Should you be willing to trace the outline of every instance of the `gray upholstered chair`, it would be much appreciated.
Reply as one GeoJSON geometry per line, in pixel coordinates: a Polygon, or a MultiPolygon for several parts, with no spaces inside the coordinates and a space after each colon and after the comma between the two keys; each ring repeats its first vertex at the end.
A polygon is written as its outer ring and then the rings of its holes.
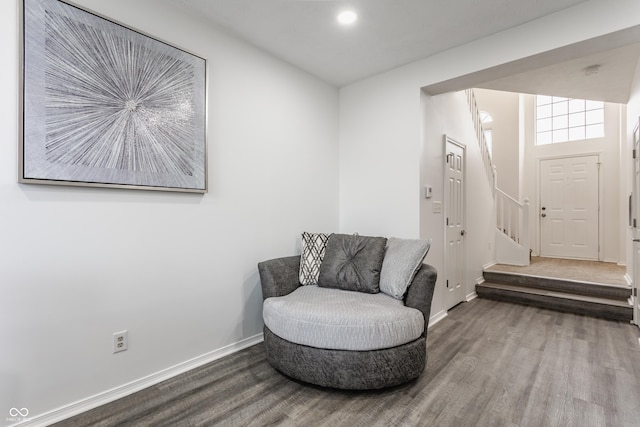
{"type": "MultiPolygon", "coordinates": [[[[377,389],[397,385],[416,378],[423,372],[427,361],[426,347],[427,329],[433,295],[437,274],[435,268],[423,263],[413,279],[400,305],[419,310],[422,316],[421,327],[417,337],[406,342],[388,347],[361,351],[340,349],[323,348],[292,342],[277,335],[269,329],[265,321],[264,334],[264,343],[268,362],[277,370],[290,377],[305,382],[327,387],[342,389],[377,389]]],[[[266,261],[258,264],[264,301],[270,298],[281,297],[291,294],[301,286],[299,280],[300,256],[293,256],[266,261]]],[[[353,298],[359,298],[355,292],[353,298]]],[[[338,290],[335,292],[352,292],[338,290]]],[[[305,310],[304,306],[297,310],[305,310]]],[[[364,299],[368,294],[362,294],[364,299]]],[[[415,310],[411,310],[415,316],[415,310]]]]}

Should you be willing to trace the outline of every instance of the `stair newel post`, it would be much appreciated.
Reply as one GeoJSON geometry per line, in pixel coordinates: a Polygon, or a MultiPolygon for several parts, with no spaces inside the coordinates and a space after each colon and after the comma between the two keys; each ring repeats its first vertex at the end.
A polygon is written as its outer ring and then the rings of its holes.
{"type": "Polygon", "coordinates": [[[530,227],[529,223],[530,219],[530,203],[529,199],[525,197],[523,201],[522,212],[522,220],[520,224],[521,230],[520,232],[522,240],[521,239],[521,244],[527,251],[526,265],[530,264],[529,263],[530,245],[530,227]]]}

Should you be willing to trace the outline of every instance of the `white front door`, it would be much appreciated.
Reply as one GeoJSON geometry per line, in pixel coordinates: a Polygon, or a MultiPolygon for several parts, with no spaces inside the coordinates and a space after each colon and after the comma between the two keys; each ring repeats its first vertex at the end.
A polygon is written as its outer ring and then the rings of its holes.
{"type": "Polygon", "coordinates": [[[599,260],[599,160],[597,155],[540,160],[540,256],[599,260]]]}
{"type": "Polygon", "coordinates": [[[465,146],[445,136],[445,174],[444,178],[445,188],[444,192],[445,204],[445,225],[446,291],[446,308],[448,309],[465,300],[466,294],[464,283],[465,250],[464,207],[464,179],[465,157],[465,146]]]}

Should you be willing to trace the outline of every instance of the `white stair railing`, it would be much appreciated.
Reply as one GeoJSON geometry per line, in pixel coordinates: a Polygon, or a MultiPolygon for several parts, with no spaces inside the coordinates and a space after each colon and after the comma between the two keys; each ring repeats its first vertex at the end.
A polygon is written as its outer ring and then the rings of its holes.
{"type": "Polygon", "coordinates": [[[497,181],[496,169],[492,162],[491,153],[488,146],[479,110],[473,89],[467,89],[465,92],[478,142],[483,163],[490,187],[494,196],[494,201],[496,209],[497,228],[496,233],[496,261],[500,263],[519,265],[529,265],[530,256],[529,203],[528,198],[521,203],[496,187],[497,181]]]}
{"type": "Polygon", "coordinates": [[[471,115],[471,117],[475,130],[486,174],[491,188],[495,190],[496,182],[496,178],[495,169],[492,163],[491,154],[486,139],[485,133],[480,116],[480,111],[478,107],[473,89],[466,89],[465,92],[471,115]]]}
{"type": "Polygon", "coordinates": [[[501,190],[496,188],[496,216],[498,236],[496,240],[496,254],[497,262],[521,265],[528,265],[530,252],[529,207],[529,201],[526,197],[522,203],[513,198],[501,190]],[[511,244],[504,244],[505,240],[511,241],[511,244]]]}

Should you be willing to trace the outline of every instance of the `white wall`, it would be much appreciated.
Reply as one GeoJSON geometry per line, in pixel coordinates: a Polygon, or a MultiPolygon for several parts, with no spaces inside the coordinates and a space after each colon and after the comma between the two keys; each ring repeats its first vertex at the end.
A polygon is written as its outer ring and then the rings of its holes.
{"type": "Polygon", "coordinates": [[[601,256],[603,261],[619,263],[620,259],[620,209],[626,209],[627,203],[620,186],[620,104],[605,103],[605,137],[586,140],[535,146],[535,126],[534,122],[535,96],[531,95],[524,95],[525,125],[525,162],[524,175],[525,189],[523,197],[528,197],[531,202],[531,225],[532,247],[534,254],[539,254],[539,215],[540,209],[539,198],[539,170],[540,160],[546,158],[574,156],[589,154],[598,154],[601,163],[600,170],[600,214],[603,227],[600,234],[601,256]]]}
{"type": "MultiPolygon", "coordinates": [[[[614,32],[640,25],[640,2],[633,0],[616,0],[613,8],[611,0],[591,0],[570,8],[393,70],[355,83],[340,89],[340,228],[345,232],[356,231],[369,234],[396,235],[402,237],[419,237],[421,233],[421,174],[417,164],[423,153],[420,90],[423,87],[614,32]]],[[[442,258],[434,251],[428,255],[426,261],[432,263],[439,271],[443,272],[442,258]]],[[[434,299],[431,313],[440,313],[443,308],[439,299],[434,299]]],[[[441,170],[437,169],[429,172],[435,176],[441,175],[441,170]]],[[[475,191],[471,185],[467,191],[475,191]]]]}
{"type": "Polygon", "coordinates": [[[446,312],[445,271],[444,182],[444,134],[465,146],[465,196],[464,203],[466,207],[465,230],[466,260],[464,274],[465,295],[474,294],[476,281],[482,277],[482,266],[489,263],[495,259],[494,238],[493,232],[495,223],[492,188],[486,174],[464,91],[433,96],[422,93],[421,101],[422,109],[422,127],[421,184],[433,186],[432,199],[420,198],[420,237],[425,238],[432,238],[433,242],[426,261],[439,269],[438,282],[432,306],[432,318],[441,317],[446,312]],[[442,203],[441,213],[434,213],[434,205],[437,201],[442,203]]]}
{"type": "Polygon", "coordinates": [[[493,134],[492,155],[492,161],[497,170],[497,184],[498,188],[517,200],[521,200],[519,186],[520,167],[519,156],[519,94],[516,93],[475,88],[474,91],[479,109],[488,112],[493,117],[493,122],[489,124],[493,134]]]}
{"type": "Polygon", "coordinates": [[[419,138],[420,130],[420,88],[410,83],[416,77],[409,77],[405,80],[393,73],[373,79],[373,85],[367,81],[343,88],[340,93],[340,227],[343,232],[358,232],[362,234],[415,238],[419,235],[419,183],[421,143],[419,138]]]}
{"type": "Polygon", "coordinates": [[[80,4],[209,59],[209,194],[203,195],[17,184],[17,129],[18,55],[17,0],[0,2],[0,54],[4,61],[0,71],[0,258],[0,284],[2,299],[0,322],[0,418],[2,422],[11,407],[28,408],[33,417],[244,340],[258,339],[262,330],[261,297],[256,263],[266,259],[298,252],[300,231],[330,231],[338,229],[338,90],[163,3],[151,0],[82,0],[80,4]],[[112,355],[112,332],[129,330],[129,351],[112,355]]]}

